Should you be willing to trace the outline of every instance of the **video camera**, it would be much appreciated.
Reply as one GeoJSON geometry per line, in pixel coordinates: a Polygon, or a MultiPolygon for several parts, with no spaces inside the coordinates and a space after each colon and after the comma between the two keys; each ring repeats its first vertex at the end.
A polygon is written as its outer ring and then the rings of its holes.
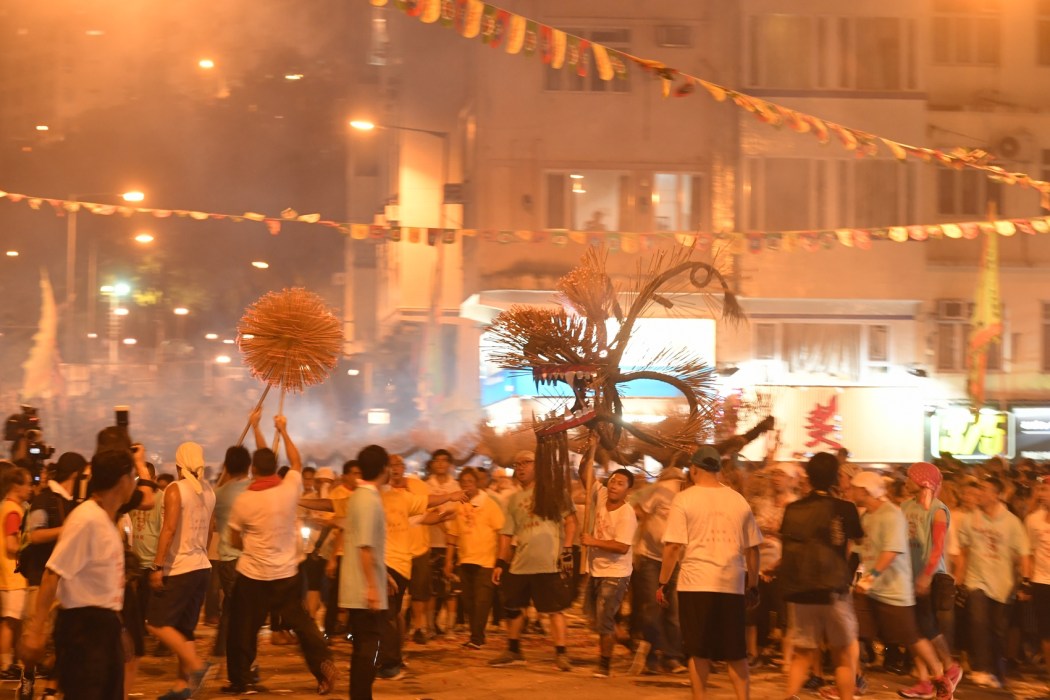
{"type": "Polygon", "coordinates": [[[43,440],[42,428],[37,408],[27,405],[21,405],[21,413],[11,415],[6,421],[4,435],[4,440],[12,442],[12,456],[17,451],[19,442],[24,440],[25,444],[26,457],[31,465],[31,471],[34,481],[38,481],[43,468],[46,462],[55,452],[55,447],[46,444],[43,440]]]}

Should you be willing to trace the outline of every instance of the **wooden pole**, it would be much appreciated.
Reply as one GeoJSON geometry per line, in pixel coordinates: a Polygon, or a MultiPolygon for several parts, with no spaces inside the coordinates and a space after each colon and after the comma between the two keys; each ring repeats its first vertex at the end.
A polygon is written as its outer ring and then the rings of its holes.
{"type": "MultiPolygon", "coordinates": [[[[271,386],[267,383],[262,393],[260,398],[252,412],[253,413],[261,408],[267,396],[271,386]]],[[[238,447],[242,445],[249,430],[250,426],[250,420],[245,426],[241,433],[237,443],[238,447]]]]}
{"type": "MultiPolygon", "coordinates": [[[[277,415],[283,415],[283,406],[286,393],[282,385],[277,415]]],[[[280,441],[280,431],[275,431],[273,450],[276,458],[280,441]]]]}
{"type": "MultiPolygon", "coordinates": [[[[597,435],[592,431],[590,436],[589,445],[581,463],[581,468],[580,472],[584,479],[585,497],[584,521],[581,525],[581,532],[586,532],[592,534],[589,530],[591,517],[592,501],[592,489],[594,482],[594,461],[598,439],[597,435]]],[[[586,549],[584,546],[583,551],[585,557],[586,555],[586,549]]]]}

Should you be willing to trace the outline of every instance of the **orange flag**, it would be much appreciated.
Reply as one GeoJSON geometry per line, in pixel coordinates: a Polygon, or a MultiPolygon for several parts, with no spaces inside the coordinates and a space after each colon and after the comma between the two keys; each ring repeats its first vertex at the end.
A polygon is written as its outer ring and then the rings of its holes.
{"type": "Polygon", "coordinates": [[[992,343],[1001,342],[1002,324],[999,288],[999,269],[997,241],[999,234],[994,232],[985,232],[984,244],[975,298],[974,312],[971,318],[971,329],[966,358],[967,376],[967,392],[974,407],[979,408],[983,405],[985,398],[985,380],[987,365],[987,353],[992,343]]]}

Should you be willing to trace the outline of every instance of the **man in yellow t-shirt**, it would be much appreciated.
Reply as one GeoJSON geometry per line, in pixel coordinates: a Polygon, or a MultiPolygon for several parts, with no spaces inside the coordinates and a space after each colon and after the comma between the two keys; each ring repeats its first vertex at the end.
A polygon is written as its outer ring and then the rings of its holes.
{"type": "Polygon", "coordinates": [[[485,630],[492,605],[494,588],[492,573],[498,555],[499,535],[505,521],[503,508],[480,487],[477,471],[469,466],[460,472],[459,484],[468,501],[457,505],[454,518],[449,522],[446,540],[448,550],[445,567],[446,578],[453,576],[453,563],[458,562],[458,577],[461,583],[463,603],[470,625],[470,639],[462,646],[467,649],[479,649],[485,644],[485,630]]]}
{"type": "Polygon", "coordinates": [[[381,493],[386,522],[385,563],[387,568],[389,589],[388,608],[380,625],[380,649],[377,667],[377,679],[396,679],[402,677],[401,639],[401,610],[405,593],[412,577],[414,559],[418,556],[429,558],[428,526],[452,518],[455,511],[443,512],[431,509],[450,501],[461,501],[465,499],[463,492],[432,494],[426,484],[417,479],[405,477],[405,465],[402,456],[394,454],[389,457],[390,480],[381,493]]]}

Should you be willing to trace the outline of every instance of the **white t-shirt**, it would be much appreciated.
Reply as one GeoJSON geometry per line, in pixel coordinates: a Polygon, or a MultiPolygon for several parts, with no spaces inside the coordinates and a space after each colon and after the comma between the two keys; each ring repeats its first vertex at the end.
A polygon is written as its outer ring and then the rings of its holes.
{"type": "Polygon", "coordinates": [[[236,498],[228,522],[228,527],[241,533],[244,547],[236,566],[236,571],[254,580],[276,580],[288,578],[297,575],[300,558],[300,546],[301,532],[295,527],[298,501],[303,491],[301,475],[298,471],[289,471],[278,486],[259,491],[246,490],[236,498]]]}
{"type": "Polygon", "coordinates": [[[60,577],[57,590],[58,604],[64,609],[96,607],[117,611],[122,611],[124,596],[124,548],[118,528],[108,515],[92,498],[70,512],[64,523],[60,535],[47,567],[60,577]]]}
{"type": "Polygon", "coordinates": [[[677,587],[679,591],[697,591],[741,594],[745,592],[746,566],[745,551],[762,543],[762,536],[748,503],[741,495],[728,487],[706,487],[694,486],[681,491],[672,501],[663,542],[685,545],[677,587]]]}
{"type": "MultiPolygon", "coordinates": [[[[597,505],[594,532],[594,538],[601,540],[613,540],[623,544],[632,545],[637,528],[637,519],[633,507],[626,502],[612,512],[607,509],[607,489],[602,485],[597,492],[597,505]]],[[[633,554],[631,546],[622,554],[596,547],[588,548],[590,563],[590,573],[592,577],[623,577],[630,576],[633,570],[632,561],[633,554]]]]}
{"type": "Polygon", "coordinates": [[[1048,519],[1050,513],[1041,508],[1028,515],[1025,519],[1025,525],[1030,542],[1034,561],[1033,574],[1030,581],[1040,584],[1050,584],[1050,523],[1048,519]]]}

